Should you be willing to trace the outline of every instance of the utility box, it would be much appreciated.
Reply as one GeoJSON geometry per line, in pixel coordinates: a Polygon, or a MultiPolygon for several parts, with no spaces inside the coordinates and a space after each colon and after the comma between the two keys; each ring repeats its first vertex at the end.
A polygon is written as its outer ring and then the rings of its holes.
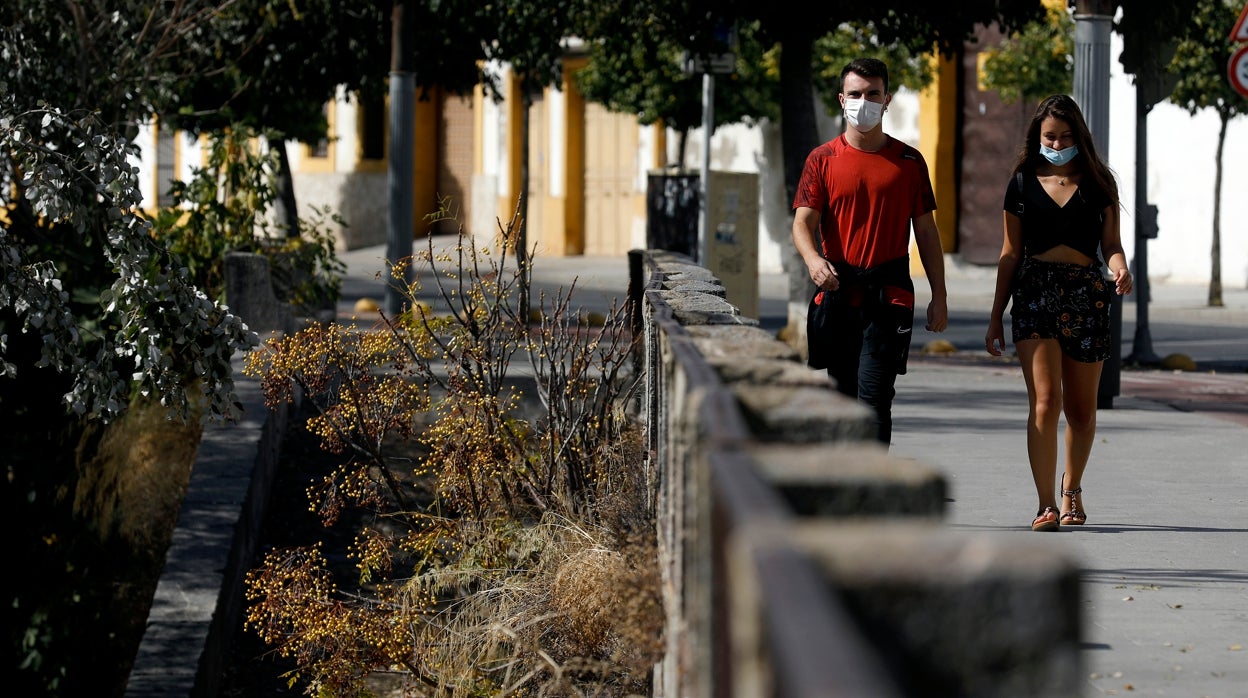
{"type": "Polygon", "coordinates": [[[711,170],[709,183],[708,236],[706,243],[707,260],[702,264],[719,278],[725,289],[727,301],[738,307],[742,315],[757,319],[759,315],[758,231],[759,211],[759,178],[757,174],[719,171],[711,170]]]}

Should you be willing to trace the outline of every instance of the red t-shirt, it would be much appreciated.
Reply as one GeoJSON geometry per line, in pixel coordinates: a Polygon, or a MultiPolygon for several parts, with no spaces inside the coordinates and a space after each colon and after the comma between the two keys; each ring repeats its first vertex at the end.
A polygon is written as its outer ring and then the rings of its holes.
{"type": "Polygon", "coordinates": [[[936,209],[936,203],[925,160],[917,149],[890,137],[884,147],[874,153],[854,149],[842,135],[812,150],[807,159],[798,185],[793,207],[809,207],[820,212],[820,232],[824,256],[833,263],[847,263],[858,268],[869,269],[908,254],[911,220],[936,209]]]}

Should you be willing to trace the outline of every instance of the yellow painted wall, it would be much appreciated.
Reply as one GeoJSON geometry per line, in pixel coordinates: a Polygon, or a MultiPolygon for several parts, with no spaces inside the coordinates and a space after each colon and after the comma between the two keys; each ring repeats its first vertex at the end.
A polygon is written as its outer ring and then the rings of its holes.
{"type": "Polygon", "coordinates": [[[958,58],[936,57],[931,58],[936,67],[936,76],[932,84],[920,93],[920,139],[919,148],[928,164],[937,202],[936,220],[941,233],[942,245],[946,251],[952,251],[956,243],[957,211],[955,152],[957,137],[957,119],[959,107],[958,80],[958,58]]]}
{"type": "MultiPolygon", "coordinates": [[[[920,131],[919,148],[928,165],[937,204],[935,216],[941,237],[942,247],[946,252],[954,251],[956,245],[957,225],[957,188],[956,167],[957,119],[959,107],[958,80],[958,59],[936,55],[931,58],[935,69],[934,81],[919,94],[919,125],[920,131]]],[[[922,266],[917,254],[912,254],[911,272],[922,275],[922,266]]]]}
{"type": "Polygon", "coordinates": [[[425,237],[431,227],[425,217],[437,209],[437,182],[439,150],[438,146],[439,122],[441,115],[441,103],[440,94],[432,99],[415,101],[413,145],[413,237],[425,237]]]}
{"type": "Polygon", "coordinates": [[[564,193],[563,208],[564,244],[563,255],[581,255],[585,253],[584,176],[586,158],[585,147],[585,101],[575,82],[575,74],[589,62],[584,56],[564,60],[562,88],[564,96],[564,147],[565,159],[563,189],[564,193]]]}

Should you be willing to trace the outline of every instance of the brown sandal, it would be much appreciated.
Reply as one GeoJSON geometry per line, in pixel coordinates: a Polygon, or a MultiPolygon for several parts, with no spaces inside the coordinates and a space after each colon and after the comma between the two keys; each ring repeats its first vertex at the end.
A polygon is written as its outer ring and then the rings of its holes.
{"type": "Polygon", "coordinates": [[[1059,529],[1059,512],[1054,506],[1047,506],[1038,512],[1032,523],[1032,530],[1038,532],[1055,531],[1059,529]]]}
{"type": "Polygon", "coordinates": [[[1082,492],[1082,488],[1080,487],[1073,490],[1062,490],[1062,495],[1071,498],[1071,508],[1069,511],[1062,513],[1060,519],[1061,523],[1068,525],[1083,525],[1087,519],[1086,513],[1082,511],[1079,505],[1078,496],[1082,492]]]}

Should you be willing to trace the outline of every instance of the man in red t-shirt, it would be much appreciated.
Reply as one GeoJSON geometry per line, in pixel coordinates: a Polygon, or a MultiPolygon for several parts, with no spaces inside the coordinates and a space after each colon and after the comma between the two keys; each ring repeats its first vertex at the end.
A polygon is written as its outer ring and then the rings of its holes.
{"type": "Polygon", "coordinates": [[[826,368],[840,392],[858,399],[875,411],[878,441],[890,444],[892,427],[891,409],[897,376],[906,372],[914,308],[913,284],[909,270],[909,247],[911,226],[933,297],[926,310],[926,329],[943,333],[948,319],[942,248],[934,216],[936,204],[926,164],[919,151],[883,133],[881,120],[890,100],[887,65],[877,59],[860,57],[842,69],[842,90],[839,97],[848,126],[843,135],[814,149],[807,158],[794,201],[793,241],[819,291],[812,300],[808,328],[808,362],[814,368],[826,368]]]}

